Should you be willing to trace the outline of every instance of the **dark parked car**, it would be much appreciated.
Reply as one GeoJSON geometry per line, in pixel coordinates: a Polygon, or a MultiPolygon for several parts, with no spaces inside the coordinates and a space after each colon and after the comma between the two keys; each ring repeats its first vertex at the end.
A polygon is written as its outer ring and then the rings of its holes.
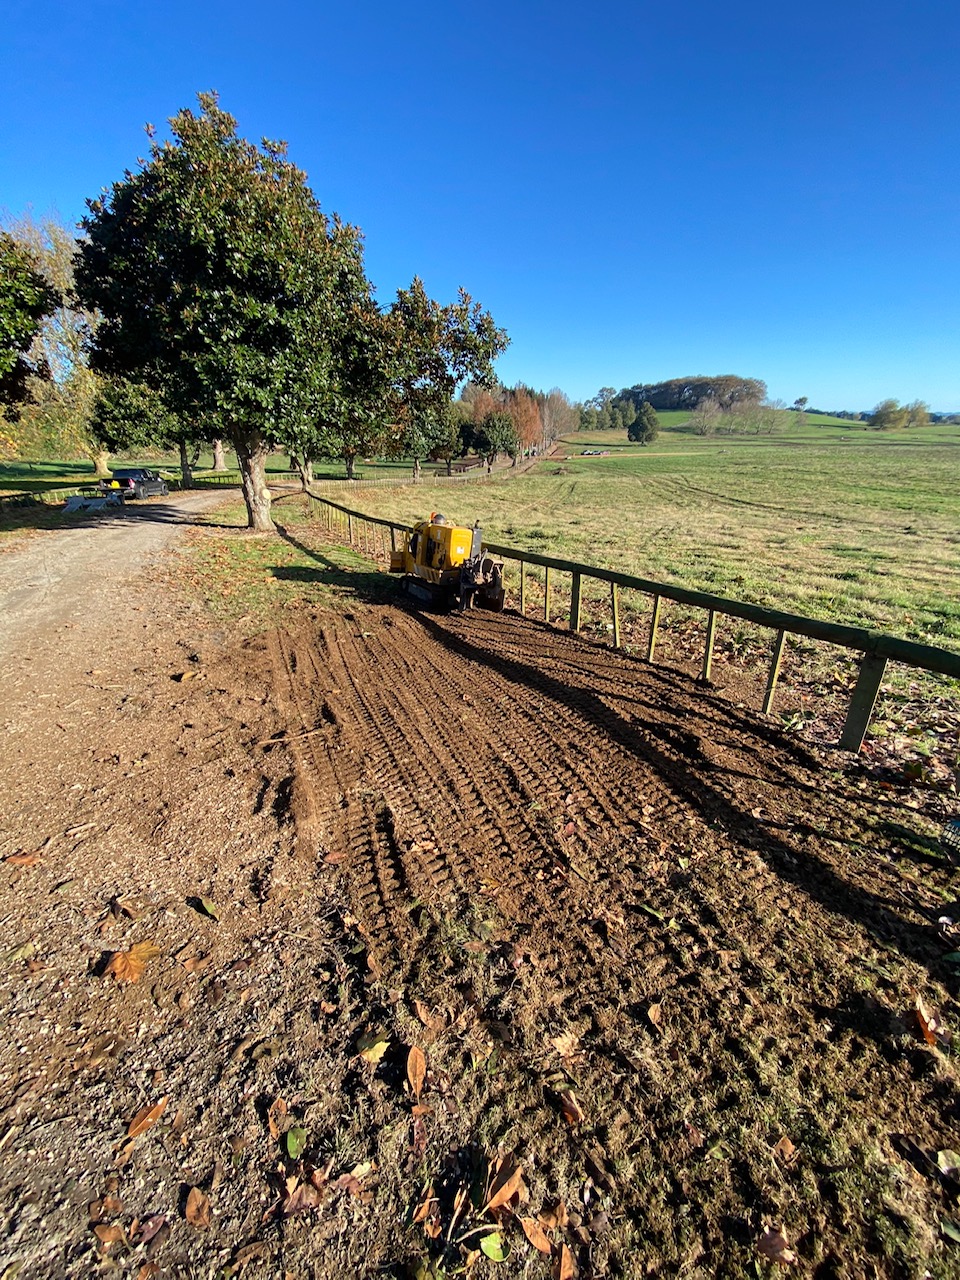
{"type": "Polygon", "coordinates": [[[140,499],[155,495],[167,495],[169,491],[167,482],[157,473],[145,468],[119,468],[114,470],[110,479],[103,478],[99,483],[101,493],[120,492],[124,498],[135,498],[140,499]]]}

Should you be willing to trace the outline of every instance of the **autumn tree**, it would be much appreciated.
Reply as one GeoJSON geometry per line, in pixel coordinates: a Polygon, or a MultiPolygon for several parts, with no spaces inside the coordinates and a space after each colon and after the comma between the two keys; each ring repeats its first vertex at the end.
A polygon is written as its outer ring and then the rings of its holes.
{"type": "Polygon", "coordinates": [[[84,306],[103,315],[91,346],[95,370],[149,385],[181,421],[203,422],[212,435],[229,439],[237,453],[250,528],[272,529],[264,465],[271,446],[284,440],[285,426],[324,416],[329,422],[335,353],[331,335],[342,323],[341,258],[347,252],[349,275],[361,257],[358,232],[324,216],[301,171],[287,159],[285,143],[265,141],[259,147],[238,136],[235,119],[221,109],[215,94],[200,94],[199,111],[181,110],[170,122],[172,139],[160,145],[151,136],[150,157],[90,204],[77,264],[77,292],[84,306]]]}
{"type": "Polygon", "coordinates": [[[696,405],[691,415],[690,421],[697,435],[704,436],[712,435],[716,430],[721,418],[721,408],[717,400],[711,397],[707,397],[696,405]]]}
{"type": "Polygon", "coordinates": [[[561,437],[575,431],[579,423],[577,411],[567,395],[559,388],[553,388],[546,394],[540,407],[543,430],[543,445],[545,449],[561,437]]]}
{"type": "Polygon", "coordinates": [[[534,396],[525,388],[519,387],[510,394],[508,401],[508,410],[512,418],[519,447],[523,452],[530,452],[542,441],[543,427],[540,409],[534,396]]]}

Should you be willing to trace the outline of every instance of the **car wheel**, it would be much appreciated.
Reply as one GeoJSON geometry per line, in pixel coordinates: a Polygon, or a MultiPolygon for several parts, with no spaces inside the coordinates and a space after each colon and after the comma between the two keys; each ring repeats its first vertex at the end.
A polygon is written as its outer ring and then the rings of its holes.
{"type": "Polygon", "coordinates": [[[163,484],[160,490],[160,496],[169,496],[169,489],[167,485],[163,484]]]}
{"type": "Polygon", "coordinates": [[[142,500],[145,496],[145,490],[142,485],[137,485],[134,489],[134,494],[137,499],[142,500]]]}

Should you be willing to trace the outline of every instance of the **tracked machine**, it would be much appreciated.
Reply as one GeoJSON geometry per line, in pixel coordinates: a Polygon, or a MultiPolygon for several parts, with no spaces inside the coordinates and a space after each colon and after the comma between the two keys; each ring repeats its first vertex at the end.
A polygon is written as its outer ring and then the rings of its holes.
{"type": "Polygon", "coordinates": [[[458,607],[461,611],[476,606],[499,612],[504,608],[503,564],[483,552],[482,529],[457,526],[437,512],[421,522],[405,534],[402,547],[391,554],[390,572],[402,574],[401,588],[415,599],[443,608],[458,607]]]}

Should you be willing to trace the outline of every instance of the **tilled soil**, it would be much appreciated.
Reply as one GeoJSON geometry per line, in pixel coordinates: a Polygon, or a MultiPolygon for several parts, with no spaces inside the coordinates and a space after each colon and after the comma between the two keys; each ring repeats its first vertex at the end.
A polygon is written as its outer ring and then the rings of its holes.
{"type": "Polygon", "coordinates": [[[805,748],[719,692],[515,615],[440,616],[398,604],[316,612],[253,637],[215,628],[195,606],[128,585],[128,606],[91,658],[78,640],[58,671],[53,650],[37,649],[42,684],[21,675],[0,825],[0,916],[6,941],[0,980],[9,1031],[0,1049],[0,1197],[7,1225],[2,1257],[24,1276],[149,1275],[346,1276],[453,1273],[471,1259],[475,1274],[547,1276],[574,1265],[582,1276],[762,1275],[778,1227],[799,1273],[826,1276],[958,1274],[944,1231],[957,1185],[936,1154],[959,1146],[956,1060],[935,1025],[924,1041],[915,1010],[918,993],[949,1027],[955,1016],[943,923],[954,878],[912,793],[874,788],[844,756],[805,748]],[[499,1157],[518,1162],[523,1178],[505,1208],[484,1213],[489,1163],[499,1157]],[[512,1254],[503,1264],[474,1253],[495,1222],[512,1254]],[[143,976],[121,982],[111,958],[140,944],[143,976]],[[536,1251],[517,1219],[540,1219],[554,1256],[536,1251]],[[420,1080],[411,1047],[426,1055],[420,1080]]]}

